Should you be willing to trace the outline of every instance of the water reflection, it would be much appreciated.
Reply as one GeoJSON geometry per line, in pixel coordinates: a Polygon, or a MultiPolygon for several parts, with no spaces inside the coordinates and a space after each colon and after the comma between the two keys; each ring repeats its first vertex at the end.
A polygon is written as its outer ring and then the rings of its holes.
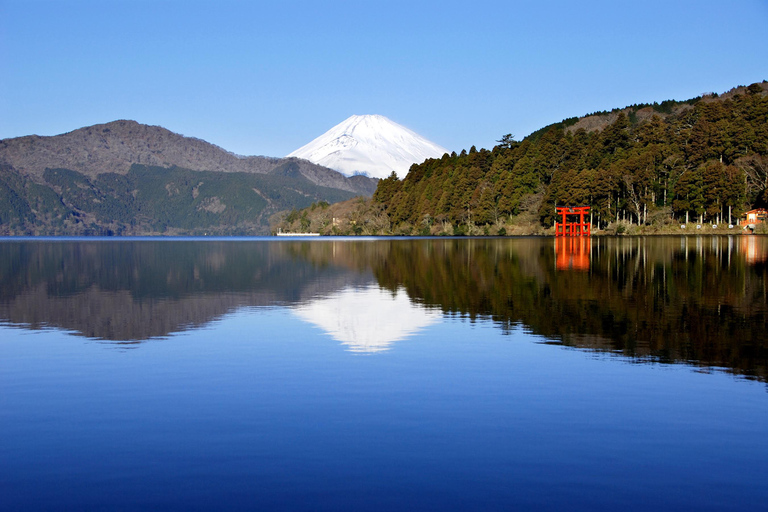
{"type": "Polygon", "coordinates": [[[335,339],[345,345],[350,351],[360,353],[372,353],[388,350],[391,344],[409,337],[439,321],[441,314],[413,303],[404,290],[399,289],[392,292],[383,290],[374,284],[363,288],[349,287],[327,296],[311,300],[295,307],[294,312],[297,317],[319,327],[335,339]]]}
{"type": "Polygon", "coordinates": [[[768,237],[754,236],[717,237],[598,238],[561,240],[531,238],[517,239],[386,239],[373,241],[139,242],[86,241],[82,242],[0,241],[0,322],[31,328],[53,327],[104,340],[134,342],[199,327],[242,307],[290,306],[298,317],[313,323],[355,352],[383,351],[439,320],[439,314],[459,314],[472,320],[487,319],[506,331],[520,325],[554,343],[621,354],[639,361],[664,361],[725,368],[739,374],[765,379],[768,375],[768,262],[768,237]]]}
{"type": "MultiPolygon", "coordinates": [[[[555,343],[622,354],[639,361],[676,362],[726,368],[740,374],[765,379],[768,374],[768,341],[765,333],[768,326],[768,274],[765,263],[751,263],[732,237],[594,238],[590,241],[590,272],[557,269],[553,240],[451,240],[393,245],[385,265],[373,266],[376,277],[384,287],[404,286],[411,297],[449,313],[459,313],[472,319],[489,318],[505,330],[520,324],[555,343]]],[[[757,250],[764,254],[768,239],[756,236],[757,250]]]]}
{"type": "Polygon", "coordinates": [[[333,248],[326,244],[279,243],[166,241],[162,242],[103,241],[0,242],[0,321],[34,329],[54,327],[87,337],[111,341],[132,342],[167,336],[173,333],[204,326],[230,312],[246,306],[268,306],[293,303],[346,286],[368,284],[373,279],[369,272],[349,270],[347,266],[332,265],[333,248]]]}
{"type": "Polygon", "coordinates": [[[590,265],[591,237],[557,237],[555,241],[556,264],[557,270],[566,270],[570,269],[577,270],[588,270],[590,265]]]}
{"type": "Polygon", "coordinates": [[[768,251],[766,248],[765,240],[763,237],[749,236],[740,237],[742,251],[748,264],[752,265],[765,262],[768,258],[768,251]]]}

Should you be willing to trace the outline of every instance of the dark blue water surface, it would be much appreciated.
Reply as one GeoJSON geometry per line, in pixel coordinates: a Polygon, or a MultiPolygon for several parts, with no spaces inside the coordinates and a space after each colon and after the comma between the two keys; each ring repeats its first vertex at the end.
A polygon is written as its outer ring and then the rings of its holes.
{"type": "Polygon", "coordinates": [[[767,271],[768,240],[757,237],[597,240],[567,245],[548,239],[485,240],[141,241],[0,241],[0,510],[763,510],[768,502],[767,271]]]}

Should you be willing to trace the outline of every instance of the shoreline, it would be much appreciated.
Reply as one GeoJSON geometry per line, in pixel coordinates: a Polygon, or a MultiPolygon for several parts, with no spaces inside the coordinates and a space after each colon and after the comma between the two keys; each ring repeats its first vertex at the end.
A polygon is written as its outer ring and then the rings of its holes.
{"type": "Polygon", "coordinates": [[[451,239],[455,240],[466,239],[502,239],[535,238],[570,239],[593,238],[629,238],[652,237],[734,237],[747,236],[766,237],[768,233],[751,233],[740,230],[719,230],[715,231],[693,230],[683,231],[664,231],[625,233],[607,233],[603,231],[592,232],[591,236],[556,236],[552,233],[537,233],[506,235],[353,235],[284,234],[276,235],[226,235],[222,236],[188,235],[80,235],[0,235],[0,242],[20,240],[33,241],[87,241],[91,240],[114,241],[233,241],[268,240],[282,240],[286,241],[340,239],[350,240],[363,239],[451,239]]]}

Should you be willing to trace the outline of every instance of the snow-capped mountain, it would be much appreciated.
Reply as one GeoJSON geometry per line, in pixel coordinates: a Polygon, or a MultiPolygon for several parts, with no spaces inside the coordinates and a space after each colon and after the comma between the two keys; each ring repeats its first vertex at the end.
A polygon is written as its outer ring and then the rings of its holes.
{"type": "Polygon", "coordinates": [[[353,115],[306,145],[287,155],[308,160],[313,163],[325,166],[347,175],[362,174],[375,178],[387,178],[393,170],[403,179],[413,163],[420,163],[429,158],[438,158],[449,151],[383,116],[377,115],[353,115]]]}

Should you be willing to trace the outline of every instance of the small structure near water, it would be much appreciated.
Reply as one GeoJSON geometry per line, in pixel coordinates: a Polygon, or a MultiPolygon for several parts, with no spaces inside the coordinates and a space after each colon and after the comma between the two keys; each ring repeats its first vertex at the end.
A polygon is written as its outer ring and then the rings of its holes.
{"type": "Polygon", "coordinates": [[[748,228],[754,230],[757,224],[767,223],[768,219],[768,210],[761,208],[746,211],[745,215],[745,219],[741,220],[740,224],[744,229],[748,228]]]}
{"type": "Polygon", "coordinates": [[[320,233],[312,232],[284,232],[279,229],[277,233],[275,233],[276,236],[291,237],[309,237],[320,236],[320,233]]]}
{"type": "Polygon", "coordinates": [[[556,207],[557,215],[562,218],[562,222],[555,221],[555,237],[566,236],[591,236],[591,223],[584,217],[590,215],[590,206],[583,206],[571,207],[566,206],[562,207],[556,207]],[[578,215],[578,221],[575,219],[578,215]]]}

